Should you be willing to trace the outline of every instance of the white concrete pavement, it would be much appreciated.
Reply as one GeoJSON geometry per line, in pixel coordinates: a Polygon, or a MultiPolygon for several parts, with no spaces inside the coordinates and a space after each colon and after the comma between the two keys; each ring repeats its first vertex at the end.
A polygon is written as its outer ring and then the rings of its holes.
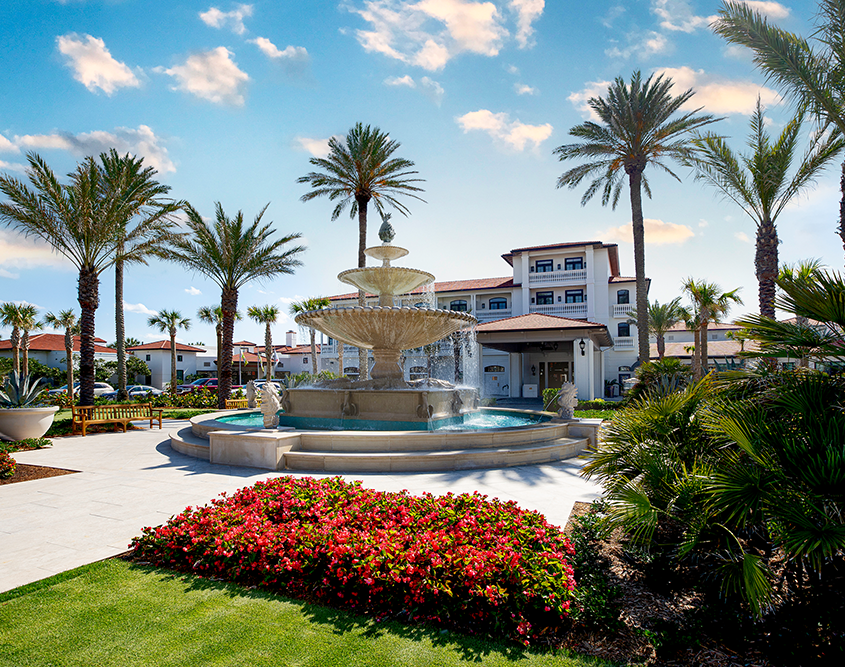
{"type": "MultiPolygon", "coordinates": [[[[271,472],[248,468],[216,465],[177,453],[170,446],[169,433],[189,425],[187,421],[167,420],[163,429],[140,429],[124,433],[106,433],[56,438],[52,448],[12,454],[17,462],[81,471],[73,474],[0,486],[0,592],[124,552],[132,539],[146,526],[159,525],[188,506],[204,505],[222,492],[232,492],[257,481],[286,474],[305,475],[310,473],[271,472]]],[[[591,501],[599,496],[601,487],[578,476],[582,461],[573,459],[552,464],[436,473],[370,474],[344,475],[347,479],[361,480],[366,487],[387,491],[429,492],[439,494],[478,491],[493,498],[516,501],[521,507],[541,511],[552,524],[564,525],[575,501],[591,501]]]]}

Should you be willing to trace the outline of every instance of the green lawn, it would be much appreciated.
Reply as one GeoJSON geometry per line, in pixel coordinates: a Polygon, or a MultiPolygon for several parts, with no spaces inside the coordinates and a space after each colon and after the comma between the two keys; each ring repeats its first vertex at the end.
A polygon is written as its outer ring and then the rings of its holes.
{"type": "Polygon", "coordinates": [[[584,667],[610,664],[587,658],[548,653],[481,641],[440,630],[381,623],[346,613],[228,584],[168,572],[112,559],[83,567],[0,595],[0,663],[3,667],[52,666],[172,666],[177,667],[229,665],[288,667],[356,667],[481,665],[535,667],[584,667]]]}
{"type": "MultiPolygon", "coordinates": [[[[61,409],[55,414],[53,422],[45,437],[64,435],[70,435],[72,428],[72,413],[70,409],[61,409]]],[[[165,408],[163,412],[163,417],[173,419],[187,419],[196,415],[217,411],[215,409],[187,408],[165,408]]]]}

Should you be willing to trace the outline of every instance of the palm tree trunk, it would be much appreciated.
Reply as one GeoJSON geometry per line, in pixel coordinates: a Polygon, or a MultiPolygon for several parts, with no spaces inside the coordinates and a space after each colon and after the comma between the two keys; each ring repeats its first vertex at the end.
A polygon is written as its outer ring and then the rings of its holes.
{"type": "Polygon", "coordinates": [[[216,369],[217,370],[218,382],[219,383],[221,363],[222,345],[222,322],[218,322],[216,326],[217,346],[216,369]]]}
{"type": "MultiPolygon", "coordinates": [[[[701,350],[699,355],[700,371],[700,378],[706,376],[709,371],[708,338],[708,322],[706,318],[704,318],[701,326],[700,341],[701,350]]],[[[709,314],[702,313],[705,315],[709,318],[709,314]]]]}
{"type": "Polygon", "coordinates": [[[455,383],[456,385],[461,383],[463,379],[461,369],[462,364],[461,353],[461,349],[460,332],[452,333],[452,341],[454,360],[454,371],[455,383]]]}
{"type": "MultiPolygon", "coordinates": [[[[356,196],[356,201],[358,205],[359,236],[358,251],[358,268],[362,268],[366,266],[366,256],[365,254],[367,234],[367,209],[370,196],[356,196]]],[[[359,381],[368,380],[368,359],[367,350],[363,348],[359,348],[358,353],[359,381]]],[[[365,306],[365,294],[363,290],[359,290],[358,296],[359,306],[365,306]]]]}
{"type": "Polygon", "coordinates": [[[72,331],[68,328],[65,333],[66,365],[66,378],[68,390],[68,395],[71,405],[73,401],[73,383],[74,379],[73,374],[73,342],[72,331]]]}
{"type": "Polygon", "coordinates": [[[22,360],[21,369],[21,373],[24,377],[29,375],[28,355],[29,351],[29,331],[25,329],[21,339],[22,360]]]}
{"type": "MultiPolygon", "coordinates": [[[[125,331],[125,323],[123,302],[124,264],[123,260],[116,260],[115,265],[115,316],[116,338],[117,370],[117,401],[124,401],[128,400],[125,331]]],[[[121,243],[117,252],[123,255],[123,243],[121,243]]]]}
{"type": "Polygon", "coordinates": [[[344,348],[343,350],[344,342],[337,340],[336,343],[338,347],[338,355],[339,371],[338,376],[343,377],[344,375],[344,348]]]}
{"type": "Polygon", "coordinates": [[[701,334],[700,327],[696,327],[694,331],[694,346],[691,364],[693,372],[693,377],[696,382],[701,379],[700,369],[701,371],[700,362],[701,340],[701,334]]]}
{"type": "Polygon", "coordinates": [[[645,270],[645,255],[644,228],[641,193],[641,185],[642,171],[634,167],[628,174],[632,213],[634,255],[635,263],[638,352],[640,364],[649,361],[648,322],[648,303],[645,270]]]}
{"type": "Polygon", "coordinates": [[[218,409],[224,410],[226,405],[226,400],[230,397],[232,384],[232,367],[234,324],[237,310],[238,294],[237,289],[229,288],[223,288],[221,296],[221,308],[223,315],[223,329],[222,350],[220,354],[222,361],[219,367],[218,380],[218,409]]]}
{"type": "Polygon", "coordinates": [[[169,332],[170,337],[171,357],[171,374],[170,391],[171,395],[175,397],[177,389],[177,378],[176,363],[177,359],[176,350],[176,328],[171,328],[169,332]]]}
{"type": "Polygon", "coordinates": [[[271,327],[270,322],[267,321],[265,331],[265,347],[266,369],[266,377],[267,381],[271,381],[272,369],[272,344],[271,327]]]}
{"type": "Polygon", "coordinates": [[[10,340],[13,352],[13,369],[19,376],[21,371],[20,364],[20,348],[21,342],[20,329],[16,326],[14,326],[11,333],[10,340]]]}
{"type": "Polygon", "coordinates": [[[316,333],[314,328],[310,328],[310,345],[312,361],[312,374],[316,375],[318,371],[316,353],[316,346],[315,339],[316,333]]]}
{"type": "Polygon", "coordinates": [[[774,302],[776,290],[775,281],[778,275],[778,240],[776,228],[772,221],[767,219],[757,230],[755,261],[756,276],[758,280],[758,294],[760,315],[775,319],[775,311],[774,302]]]}
{"type": "Polygon", "coordinates": [[[658,356],[659,360],[662,361],[664,357],[665,351],[665,338],[663,334],[658,334],[656,339],[658,356]]]}
{"type": "Polygon", "coordinates": [[[840,188],[842,195],[840,202],[839,221],[838,232],[843,244],[843,248],[845,248],[845,160],[843,160],[840,182],[840,188]]]}
{"type": "Polygon", "coordinates": [[[99,302],[99,281],[95,268],[85,267],[80,270],[78,284],[78,301],[81,309],[80,322],[80,368],[79,372],[80,390],[79,405],[88,406],[93,405],[94,399],[95,366],[94,359],[95,315],[99,302]]]}

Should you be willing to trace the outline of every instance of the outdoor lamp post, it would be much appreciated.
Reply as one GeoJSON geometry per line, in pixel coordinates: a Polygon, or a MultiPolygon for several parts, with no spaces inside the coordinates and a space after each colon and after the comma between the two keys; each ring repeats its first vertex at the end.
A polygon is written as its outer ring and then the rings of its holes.
{"type": "Polygon", "coordinates": [[[585,356],[585,354],[586,344],[584,339],[581,339],[579,343],[579,347],[581,352],[581,356],[585,356]]]}

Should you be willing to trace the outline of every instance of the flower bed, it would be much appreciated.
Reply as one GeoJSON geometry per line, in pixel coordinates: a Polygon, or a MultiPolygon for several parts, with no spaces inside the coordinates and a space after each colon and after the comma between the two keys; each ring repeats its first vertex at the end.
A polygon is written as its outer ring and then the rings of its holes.
{"type": "Polygon", "coordinates": [[[471,633],[511,638],[524,644],[559,637],[569,625],[568,616],[574,581],[568,559],[574,552],[566,537],[540,515],[478,494],[436,497],[372,491],[338,477],[326,479],[282,477],[247,487],[230,496],[224,495],[202,508],[188,508],[161,527],[147,528],[132,543],[135,558],[173,569],[222,578],[246,585],[260,586],[284,594],[387,618],[426,622],[471,633]]]}
{"type": "Polygon", "coordinates": [[[16,468],[16,462],[6,451],[0,451],[0,479],[5,479],[10,478],[15,474],[16,468]]]}

